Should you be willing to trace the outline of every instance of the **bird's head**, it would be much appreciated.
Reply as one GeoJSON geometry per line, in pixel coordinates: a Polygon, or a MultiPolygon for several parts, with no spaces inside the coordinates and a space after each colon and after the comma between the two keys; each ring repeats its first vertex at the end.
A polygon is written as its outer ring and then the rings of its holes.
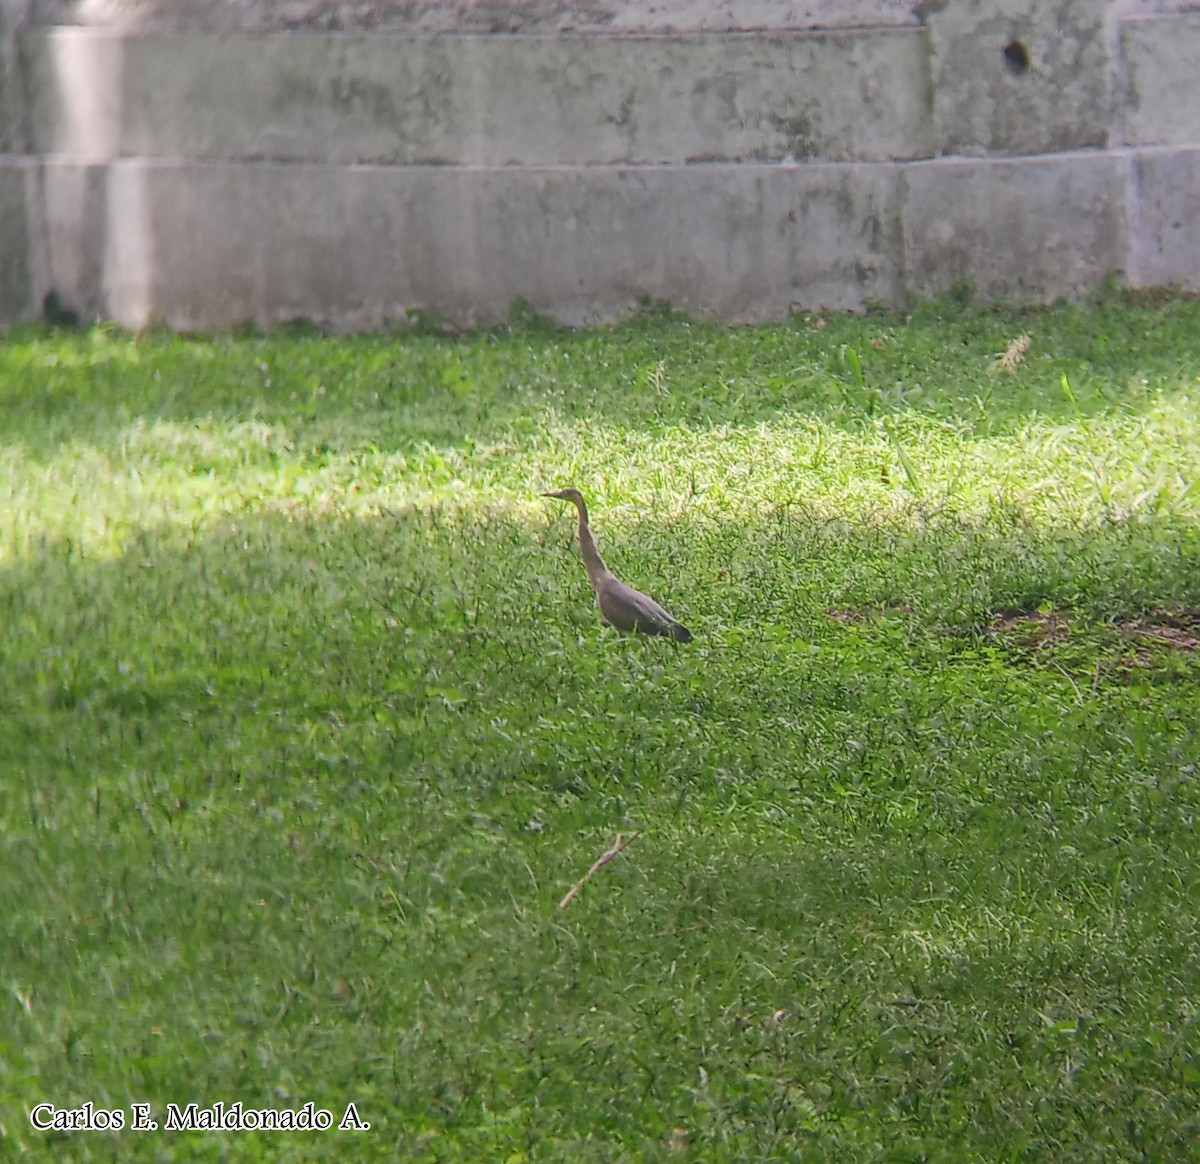
{"type": "Polygon", "coordinates": [[[555,498],[569,501],[581,507],[584,503],[583,497],[579,490],[572,487],[568,487],[560,490],[542,493],[541,496],[555,498]]]}

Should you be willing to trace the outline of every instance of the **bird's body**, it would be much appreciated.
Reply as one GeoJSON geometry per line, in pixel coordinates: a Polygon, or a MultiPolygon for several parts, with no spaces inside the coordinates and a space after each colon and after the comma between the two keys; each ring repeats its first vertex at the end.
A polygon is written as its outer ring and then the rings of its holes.
{"type": "Polygon", "coordinates": [[[639,632],[645,634],[669,636],[681,642],[688,642],[693,637],[689,631],[653,599],[617,579],[601,557],[590,531],[586,504],[578,489],[568,488],[542,495],[570,501],[575,505],[578,515],[578,533],[581,552],[588,575],[596,595],[596,603],[604,618],[621,633],[639,632]]]}

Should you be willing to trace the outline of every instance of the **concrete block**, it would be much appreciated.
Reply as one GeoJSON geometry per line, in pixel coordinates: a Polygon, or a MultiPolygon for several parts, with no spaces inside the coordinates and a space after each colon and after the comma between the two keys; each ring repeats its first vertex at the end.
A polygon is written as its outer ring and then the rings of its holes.
{"type": "Polygon", "coordinates": [[[801,159],[846,161],[903,159],[930,155],[929,110],[931,102],[922,29],[879,29],[821,34],[557,41],[535,65],[528,46],[496,40],[482,42],[490,59],[479,73],[489,79],[480,104],[486,137],[499,146],[488,162],[663,162],[801,159]],[[508,158],[499,153],[506,141],[520,142],[520,149],[508,158]],[[494,121],[487,111],[503,109],[503,121],[494,121]]]}
{"type": "Polygon", "coordinates": [[[1050,158],[980,160],[950,159],[915,163],[906,166],[904,216],[908,289],[922,296],[944,293],[961,280],[973,280],[978,292],[986,298],[1011,298],[1044,302],[1077,294],[1102,282],[1109,272],[1123,272],[1127,263],[1126,159],[1108,154],[1080,153],[1050,158]]]}
{"type": "Polygon", "coordinates": [[[649,296],[701,314],[742,323],[784,317],[792,304],[850,308],[868,299],[897,302],[901,294],[900,167],[888,165],[736,165],[514,169],[333,167],[126,161],[114,165],[108,203],[107,289],[110,315],[129,327],[157,318],[184,330],[310,317],[336,329],[371,329],[420,307],[464,323],[505,318],[517,296],[568,324],[613,320],[649,296]]]}
{"type": "Polygon", "coordinates": [[[181,32],[188,31],[225,35],[248,31],[349,32],[365,30],[419,36],[468,32],[486,34],[636,33],[672,31],[732,32],[775,28],[848,27],[917,23],[913,0],[739,0],[735,3],[714,3],[710,0],[550,0],[437,0],[436,4],[418,0],[142,0],[8,0],[29,7],[40,23],[84,24],[133,31],[181,32]]]}
{"type": "Polygon", "coordinates": [[[935,151],[939,154],[1034,154],[1108,145],[1112,103],[1109,87],[1109,54],[1105,24],[1106,4],[1088,0],[926,0],[926,22],[930,33],[935,151]]]}
{"type": "Polygon", "coordinates": [[[1131,254],[1130,281],[1138,287],[1173,286],[1200,293],[1200,147],[1185,150],[1177,148],[1138,151],[1133,162],[1131,254]]]}
{"type": "Polygon", "coordinates": [[[1189,14],[1123,20],[1121,26],[1125,138],[1128,143],[1137,145],[1174,144],[1200,144],[1200,11],[1189,14]]]}
{"type": "Polygon", "coordinates": [[[89,321],[104,318],[107,306],[104,281],[107,220],[108,170],[104,163],[80,163],[49,159],[42,163],[42,205],[47,285],[58,297],[63,307],[89,321]]]}
{"type": "Polygon", "coordinates": [[[65,155],[80,159],[107,159],[119,156],[121,145],[125,39],[111,32],[64,28],[29,34],[22,38],[20,49],[21,70],[24,82],[25,112],[31,152],[42,155],[65,155]]]}
{"type": "Polygon", "coordinates": [[[36,194],[35,162],[10,158],[0,158],[0,323],[9,323],[31,318],[36,314],[34,261],[31,238],[31,222],[36,194]]]}
{"type": "Polygon", "coordinates": [[[0,0],[0,156],[15,152],[15,144],[17,115],[16,102],[17,96],[14,90],[16,78],[11,75],[11,47],[9,21],[4,2],[0,0]]]}
{"type": "Polygon", "coordinates": [[[301,36],[136,36],[117,43],[109,33],[75,27],[40,31],[26,38],[36,149],[75,155],[284,160],[329,163],[533,165],[788,159],[881,160],[929,156],[931,146],[925,33],[912,26],[833,32],[706,36],[301,36]]]}
{"type": "Polygon", "coordinates": [[[529,183],[510,171],[494,172],[490,186],[482,191],[478,280],[488,282],[492,314],[504,314],[515,295],[570,324],[616,318],[646,297],[664,300],[694,314],[736,322],[755,322],[783,318],[792,306],[858,309],[866,300],[901,301],[900,167],[888,165],[740,165],[614,168],[597,175],[588,170],[542,172],[529,183]]]}

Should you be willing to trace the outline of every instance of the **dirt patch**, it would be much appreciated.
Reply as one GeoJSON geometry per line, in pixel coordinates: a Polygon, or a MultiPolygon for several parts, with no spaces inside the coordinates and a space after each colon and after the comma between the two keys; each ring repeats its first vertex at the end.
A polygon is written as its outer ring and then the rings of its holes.
{"type": "Polygon", "coordinates": [[[1025,650],[1036,651],[1066,639],[1070,632],[1070,621],[1066,615],[1054,612],[1046,613],[1035,610],[1007,609],[996,612],[989,625],[988,632],[990,637],[1009,642],[1025,650]]]}
{"type": "Polygon", "coordinates": [[[1118,625],[1119,634],[1137,644],[1134,654],[1123,659],[1119,665],[1125,672],[1152,667],[1166,655],[1193,655],[1200,650],[1200,608],[1175,608],[1157,611],[1150,617],[1126,621],[1118,625]]]}
{"type": "Polygon", "coordinates": [[[830,609],[825,612],[827,617],[836,621],[848,624],[858,624],[866,621],[868,617],[867,613],[859,610],[847,608],[845,609],[830,609]]]}
{"type": "Polygon", "coordinates": [[[1200,651],[1200,609],[1188,608],[1159,610],[1150,618],[1126,621],[1118,626],[1121,634],[1136,641],[1161,644],[1176,650],[1192,652],[1200,651]]]}
{"type": "MultiPolygon", "coordinates": [[[[1112,626],[1119,636],[1135,644],[1137,648],[1133,656],[1124,660],[1124,667],[1150,667],[1165,652],[1189,654],[1200,652],[1200,608],[1178,607],[1162,607],[1136,619],[1121,620],[1112,626]]],[[[1078,618],[1061,612],[1009,609],[996,613],[989,624],[988,636],[1030,652],[1036,652],[1066,640],[1078,618]]]]}
{"type": "MultiPolygon", "coordinates": [[[[1126,669],[1151,666],[1160,661],[1165,653],[1192,655],[1200,652],[1200,607],[1161,607],[1135,619],[1127,619],[1100,626],[1135,645],[1135,651],[1118,665],[1126,669]]],[[[989,639],[1028,654],[1033,654],[1066,642],[1074,628],[1097,630],[1097,624],[1087,623],[1079,616],[1067,612],[1005,607],[992,615],[985,632],[989,639]]],[[[848,625],[860,625],[872,619],[899,614],[912,614],[912,608],[905,603],[876,609],[832,608],[825,612],[827,618],[848,625]]]]}

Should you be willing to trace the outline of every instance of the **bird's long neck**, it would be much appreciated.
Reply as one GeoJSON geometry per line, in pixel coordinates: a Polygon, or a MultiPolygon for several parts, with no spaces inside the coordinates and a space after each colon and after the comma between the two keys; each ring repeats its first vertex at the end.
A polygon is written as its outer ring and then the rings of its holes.
{"type": "Polygon", "coordinates": [[[578,513],[578,532],[582,557],[590,580],[595,589],[603,579],[613,576],[600,554],[590,531],[586,506],[582,499],[576,502],[578,513]]]}

